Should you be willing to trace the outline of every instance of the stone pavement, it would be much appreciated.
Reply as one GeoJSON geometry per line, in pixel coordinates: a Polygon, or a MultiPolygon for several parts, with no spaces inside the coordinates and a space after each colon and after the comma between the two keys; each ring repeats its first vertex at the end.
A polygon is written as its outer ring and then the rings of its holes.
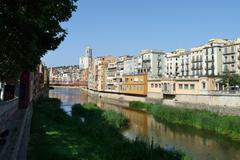
{"type": "Polygon", "coordinates": [[[32,106],[29,106],[28,109],[17,109],[14,114],[12,114],[6,122],[5,125],[5,130],[9,130],[9,134],[4,138],[6,138],[6,142],[4,145],[0,146],[0,159],[3,160],[26,160],[27,156],[27,147],[30,131],[30,127],[32,112],[32,106]]]}

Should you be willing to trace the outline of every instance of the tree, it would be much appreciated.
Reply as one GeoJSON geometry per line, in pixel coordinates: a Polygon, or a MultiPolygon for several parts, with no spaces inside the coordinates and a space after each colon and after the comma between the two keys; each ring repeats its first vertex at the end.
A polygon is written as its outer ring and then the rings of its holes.
{"type": "Polygon", "coordinates": [[[0,0],[0,81],[16,81],[19,77],[22,71],[30,71],[35,70],[36,66],[40,63],[40,58],[46,54],[50,50],[55,50],[64,39],[67,33],[66,30],[61,27],[61,23],[69,20],[76,8],[76,0],[0,0]]]}
{"type": "Polygon", "coordinates": [[[238,86],[236,85],[240,86],[240,75],[236,74],[232,74],[228,73],[224,75],[222,79],[222,84],[225,86],[229,85],[230,86],[238,86]]]}

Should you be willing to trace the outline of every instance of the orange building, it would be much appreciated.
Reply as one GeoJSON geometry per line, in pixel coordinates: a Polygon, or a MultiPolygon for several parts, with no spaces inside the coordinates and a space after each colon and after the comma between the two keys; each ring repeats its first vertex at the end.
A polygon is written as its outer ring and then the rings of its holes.
{"type": "Polygon", "coordinates": [[[120,86],[120,93],[134,95],[147,96],[147,74],[140,74],[136,75],[123,75],[123,81],[120,86]]]}

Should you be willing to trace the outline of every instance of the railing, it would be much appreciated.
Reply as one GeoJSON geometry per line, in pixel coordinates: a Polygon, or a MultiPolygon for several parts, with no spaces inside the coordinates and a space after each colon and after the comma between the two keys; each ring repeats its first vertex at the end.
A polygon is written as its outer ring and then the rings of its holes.
{"type": "Polygon", "coordinates": [[[235,61],[224,61],[223,64],[228,64],[235,63],[235,61]]]}
{"type": "Polygon", "coordinates": [[[208,91],[210,90],[201,90],[201,94],[212,95],[240,95],[240,90],[221,90],[223,91],[212,90],[208,91]]]}
{"type": "Polygon", "coordinates": [[[223,55],[228,55],[235,54],[235,52],[227,52],[223,53],[223,55]]]}

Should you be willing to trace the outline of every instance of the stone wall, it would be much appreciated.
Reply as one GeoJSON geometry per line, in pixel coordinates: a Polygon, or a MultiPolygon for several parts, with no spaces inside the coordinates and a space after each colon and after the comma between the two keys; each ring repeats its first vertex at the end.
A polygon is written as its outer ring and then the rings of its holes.
{"type": "Polygon", "coordinates": [[[214,106],[231,107],[236,107],[240,109],[240,96],[238,95],[176,95],[175,101],[177,101],[187,103],[201,104],[204,105],[214,106]]]}
{"type": "Polygon", "coordinates": [[[158,98],[157,100],[158,95],[153,94],[155,95],[148,97],[141,97],[125,95],[113,93],[107,93],[92,91],[93,90],[81,89],[84,91],[89,93],[92,97],[96,97],[98,98],[116,100],[124,104],[124,105],[131,101],[137,101],[154,103],[168,105],[168,106],[185,108],[196,109],[202,109],[221,114],[228,115],[240,115],[240,96],[238,95],[178,95],[173,99],[164,99],[158,98]]]}
{"type": "Polygon", "coordinates": [[[171,100],[164,99],[163,102],[163,104],[170,106],[185,108],[196,109],[202,109],[221,114],[226,115],[240,115],[240,96],[234,95],[187,95],[176,95],[175,99],[171,100]]]}
{"type": "Polygon", "coordinates": [[[142,97],[127,95],[112,93],[97,92],[95,91],[83,89],[81,89],[91,94],[93,94],[99,98],[106,98],[119,100],[124,101],[130,102],[131,101],[139,101],[144,102],[146,101],[146,97],[142,97]]]}

